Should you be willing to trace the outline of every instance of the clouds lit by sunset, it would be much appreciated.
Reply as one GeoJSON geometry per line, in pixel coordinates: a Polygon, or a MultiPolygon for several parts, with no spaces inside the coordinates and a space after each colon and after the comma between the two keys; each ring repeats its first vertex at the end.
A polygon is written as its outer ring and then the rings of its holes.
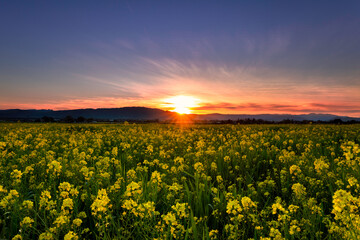
{"type": "Polygon", "coordinates": [[[356,1],[336,2],[300,1],[296,3],[284,1],[266,2],[242,1],[157,1],[153,2],[137,1],[80,1],[52,2],[4,1],[0,8],[0,109],[50,109],[109,108],[129,106],[142,106],[173,110],[177,107],[185,113],[237,113],[241,114],[280,113],[300,114],[305,113],[327,113],[360,117],[360,3],[356,1]],[[178,96],[189,96],[176,102],[178,96]]]}

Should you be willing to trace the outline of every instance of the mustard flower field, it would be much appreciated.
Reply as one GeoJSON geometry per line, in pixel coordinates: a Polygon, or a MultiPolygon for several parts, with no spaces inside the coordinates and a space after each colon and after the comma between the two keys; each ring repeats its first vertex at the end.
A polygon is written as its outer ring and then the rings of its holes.
{"type": "Polygon", "coordinates": [[[51,124],[1,123],[0,131],[0,238],[5,239],[226,239],[356,239],[360,234],[360,125],[218,125],[124,124],[51,124]]]}

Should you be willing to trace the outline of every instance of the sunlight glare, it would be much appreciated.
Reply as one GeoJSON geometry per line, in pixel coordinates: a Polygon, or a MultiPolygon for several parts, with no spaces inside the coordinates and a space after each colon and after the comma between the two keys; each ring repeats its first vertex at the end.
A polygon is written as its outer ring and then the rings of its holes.
{"type": "Polygon", "coordinates": [[[197,104],[199,100],[193,97],[189,96],[185,96],[179,95],[180,96],[175,96],[167,99],[165,100],[168,106],[169,107],[173,109],[170,111],[176,112],[180,114],[190,114],[192,111],[191,107],[192,108],[197,107],[197,104]]]}

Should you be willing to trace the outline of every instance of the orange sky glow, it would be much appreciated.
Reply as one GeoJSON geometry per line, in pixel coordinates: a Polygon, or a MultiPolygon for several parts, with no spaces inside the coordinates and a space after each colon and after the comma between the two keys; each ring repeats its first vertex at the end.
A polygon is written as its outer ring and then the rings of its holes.
{"type": "Polygon", "coordinates": [[[50,84],[44,84],[30,88],[21,88],[7,96],[5,91],[0,98],[0,109],[44,109],[63,110],[85,108],[112,108],[134,106],[142,106],[185,113],[206,114],[211,113],[234,114],[287,114],[326,113],[356,117],[360,117],[360,85],[356,82],[351,86],[341,84],[334,77],[322,78],[317,76],[301,79],[291,72],[254,68],[229,68],[216,66],[205,63],[188,64],[168,59],[158,61],[143,59],[139,63],[151,70],[151,74],[141,72],[133,77],[140,79],[146,77],[146,81],[132,81],[124,80],[116,75],[107,75],[100,72],[94,75],[74,74],[70,77],[80,84],[64,88],[50,84]]]}
{"type": "Polygon", "coordinates": [[[241,102],[233,103],[230,97],[222,97],[214,101],[208,99],[195,96],[187,96],[191,100],[181,104],[182,95],[176,95],[171,97],[159,99],[160,98],[137,100],[139,99],[128,99],[106,98],[80,99],[76,99],[46,103],[0,103],[1,109],[42,109],[67,110],[85,108],[110,108],[133,106],[143,106],[153,108],[158,108],[169,111],[188,114],[190,113],[199,114],[219,113],[226,114],[263,114],[267,113],[272,114],[296,114],[319,113],[328,113],[356,117],[360,117],[360,112],[357,105],[350,102],[327,102],[317,103],[316,100],[307,102],[292,101],[286,101],[286,99],[282,102],[268,103],[271,101],[258,102],[241,102]],[[171,102],[171,99],[179,99],[180,102],[171,102]],[[193,103],[191,99],[195,99],[193,103]]]}

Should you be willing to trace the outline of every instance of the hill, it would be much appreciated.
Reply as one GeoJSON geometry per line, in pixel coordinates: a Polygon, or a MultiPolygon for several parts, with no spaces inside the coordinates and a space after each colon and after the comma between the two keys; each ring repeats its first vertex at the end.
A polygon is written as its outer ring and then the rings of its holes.
{"type": "MultiPolygon", "coordinates": [[[[171,120],[177,117],[177,113],[154,108],[138,107],[125,107],[121,108],[78,109],[72,110],[24,110],[18,109],[0,110],[0,120],[19,120],[32,121],[46,117],[58,120],[70,117],[75,119],[81,117],[88,119],[101,120],[125,120],[148,121],[158,120],[163,121],[171,120]]],[[[318,114],[312,113],[310,114],[293,115],[291,114],[259,114],[255,115],[243,114],[192,114],[188,115],[191,119],[199,121],[224,121],[229,120],[234,121],[248,119],[250,119],[279,122],[284,120],[299,121],[332,121],[336,119],[346,122],[353,121],[360,121],[360,118],[355,118],[344,116],[340,116],[329,114],[318,114]]]]}

